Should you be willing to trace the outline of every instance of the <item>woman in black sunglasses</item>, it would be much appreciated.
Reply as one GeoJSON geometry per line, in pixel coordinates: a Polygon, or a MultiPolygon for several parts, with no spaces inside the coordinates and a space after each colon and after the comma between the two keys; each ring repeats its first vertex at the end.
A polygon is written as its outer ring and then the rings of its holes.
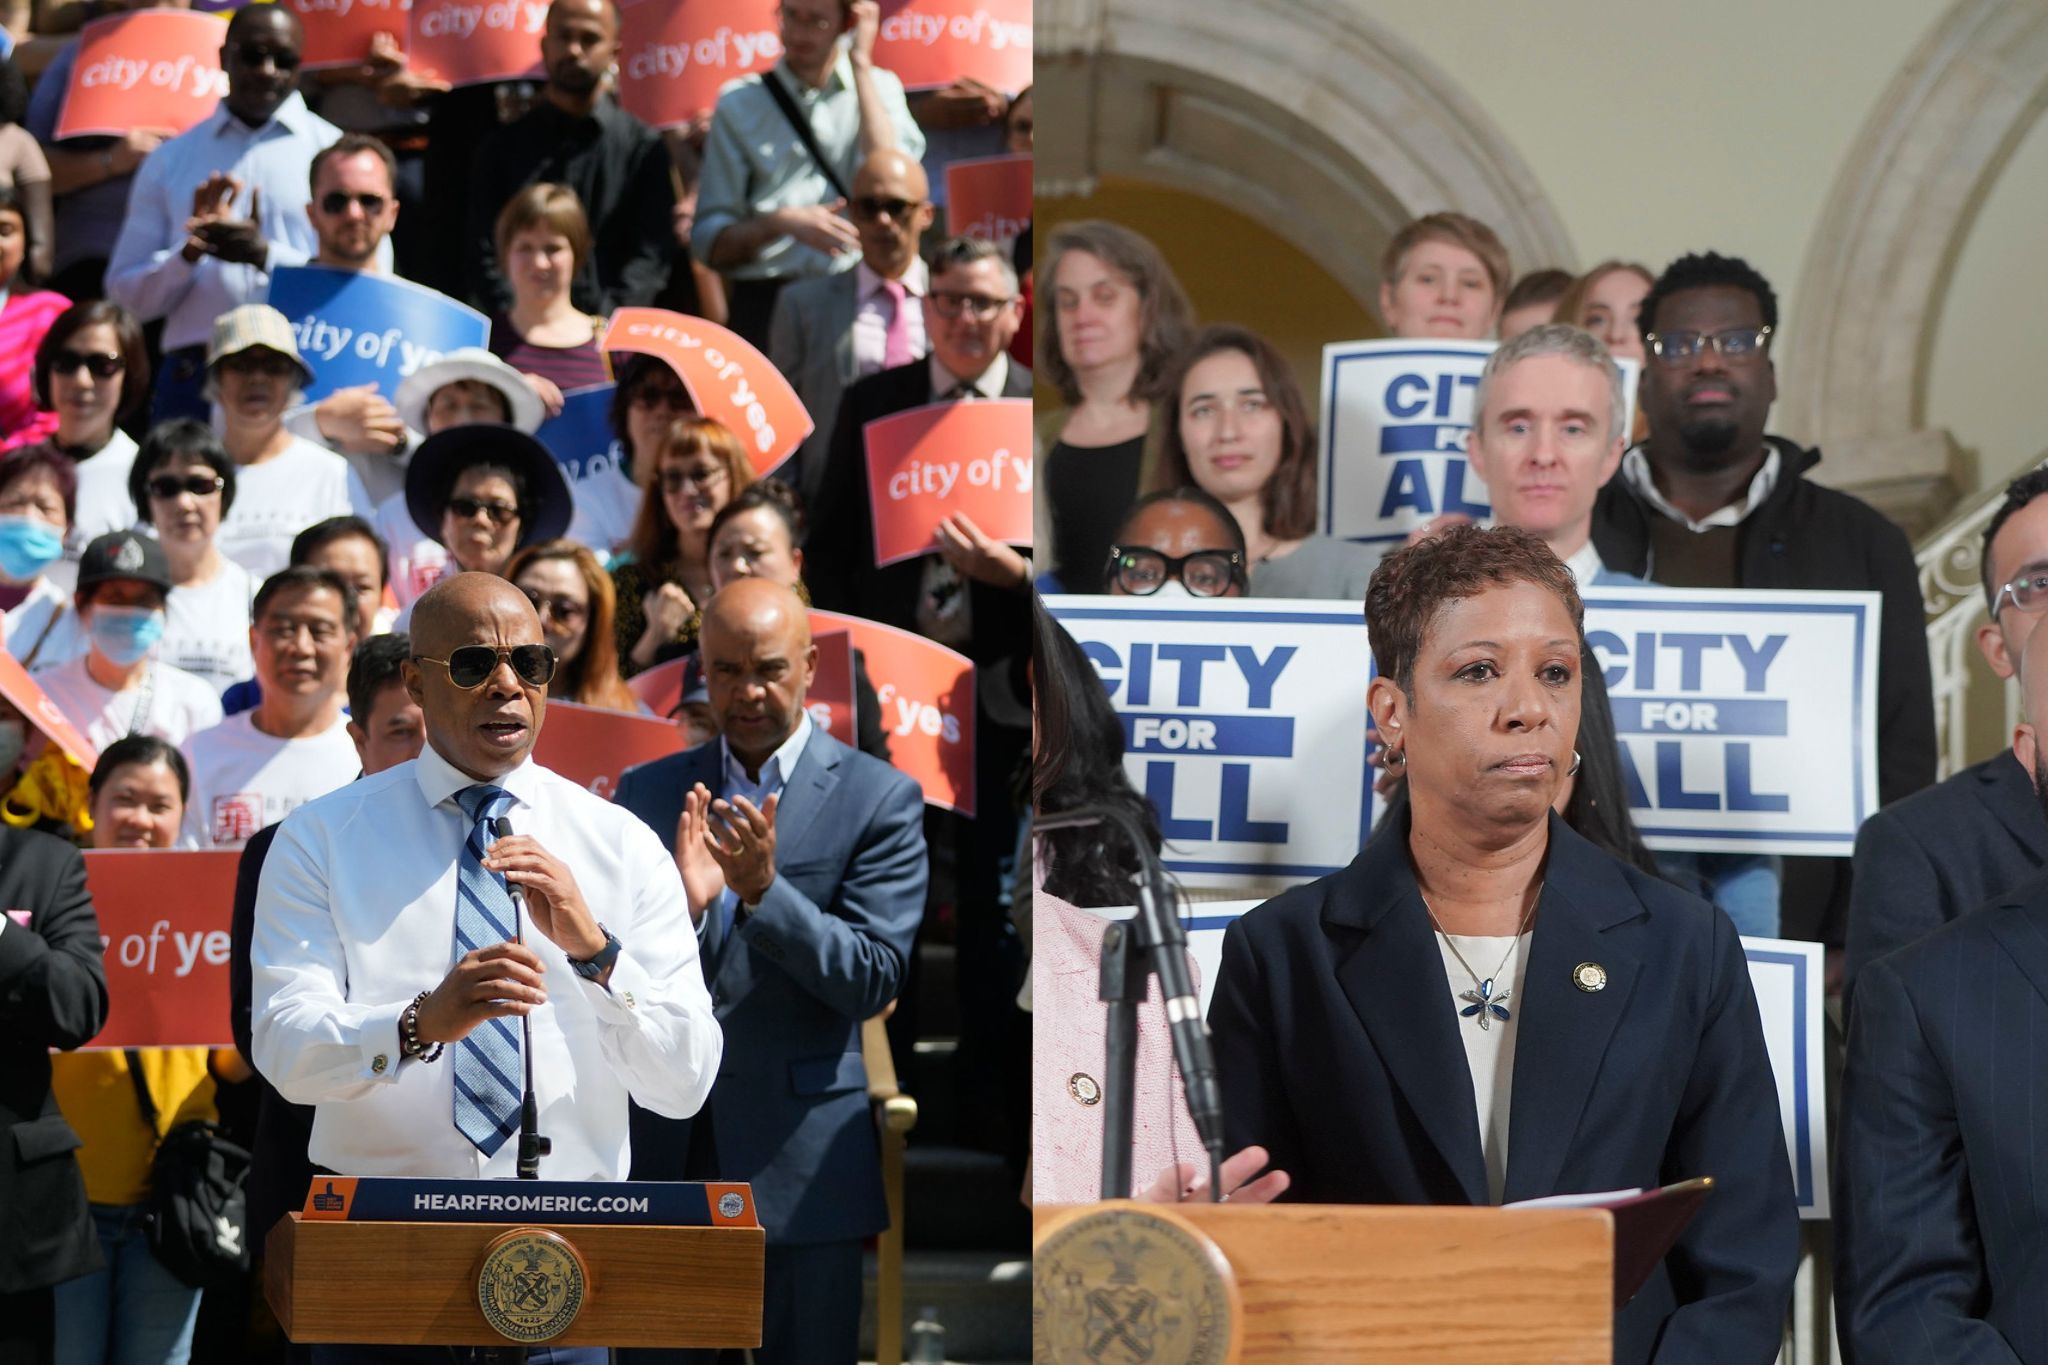
{"type": "MultiPolygon", "coordinates": [[[[222,693],[255,675],[249,636],[249,608],[259,583],[218,547],[218,531],[236,496],[237,467],[209,426],[192,418],[161,422],[147,434],[126,478],[132,516],[153,527],[167,559],[172,585],[160,658],[206,680],[222,693]]],[[[81,512],[86,475],[81,471],[81,512]]]]}
{"type": "Polygon", "coordinates": [[[151,392],[149,364],[140,326],[126,309],[110,301],[100,300],[75,305],[58,316],[35,350],[31,381],[36,406],[54,416],[56,427],[47,444],[74,463],[78,478],[78,506],[65,554],[74,561],[85,543],[97,536],[133,525],[136,510],[129,491],[129,475],[137,453],[136,441],[116,424],[131,419],[151,392]]]}

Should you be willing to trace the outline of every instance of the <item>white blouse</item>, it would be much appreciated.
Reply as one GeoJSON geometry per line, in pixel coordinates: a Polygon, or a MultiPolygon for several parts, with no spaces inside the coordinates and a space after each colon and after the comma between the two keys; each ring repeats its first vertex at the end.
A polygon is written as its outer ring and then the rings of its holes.
{"type": "Polygon", "coordinates": [[[1518,937],[1451,935],[1439,931],[1436,936],[1450,989],[1472,1081],[1490,1202],[1498,1205],[1504,1197],[1515,1046],[1520,1014],[1521,990],[1532,933],[1526,931],[1518,937]],[[1511,944],[1517,945],[1490,994],[1510,1015],[1506,1021],[1487,1008],[1488,1026],[1482,1029],[1477,1015],[1468,1018],[1462,1013],[1474,1005],[1465,995],[1479,991],[1472,972],[1493,972],[1508,954],[1511,944]],[[1450,940],[1471,966],[1469,971],[1453,952],[1450,940]]]}

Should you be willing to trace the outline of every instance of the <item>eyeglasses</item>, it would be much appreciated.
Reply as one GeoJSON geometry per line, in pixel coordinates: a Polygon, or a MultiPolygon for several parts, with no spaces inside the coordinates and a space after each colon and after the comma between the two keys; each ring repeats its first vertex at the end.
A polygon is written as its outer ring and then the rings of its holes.
{"type": "Polygon", "coordinates": [[[556,623],[568,627],[572,627],[587,617],[588,609],[584,604],[563,596],[552,596],[524,588],[524,593],[544,621],[551,619],[556,623]]]}
{"type": "Polygon", "coordinates": [[[341,216],[352,203],[361,209],[365,217],[375,217],[383,211],[389,201],[385,196],[365,192],[353,194],[341,191],[331,191],[322,197],[320,204],[322,211],[329,216],[341,216]]]}
{"type": "Polygon", "coordinates": [[[238,43],[233,50],[236,59],[241,65],[256,66],[267,60],[279,71],[290,71],[298,69],[303,59],[300,52],[287,48],[263,48],[238,43]]]}
{"type": "Polygon", "coordinates": [[[787,6],[781,6],[778,12],[781,23],[786,27],[800,32],[805,31],[818,33],[833,32],[840,26],[835,20],[823,17],[807,17],[787,6]]]}
{"type": "Polygon", "coordinates": [[[873,220],[887,214],[892,220],[901,223],[912,210],[922,206],[925,201],[863,196],[851,200],[851,207],[855,216],[873,220]]]}
{"type": "Polygon", "coordinates": [[[450,497],[446,505],[447,511],[459,520],[470,520],[481,514],[492,524],[498,526],[508,525],[519,518],[519,508],[515,505],[497,501],[464,496],[450,497]]]}
{"type": "Polygon", "coordinates": [[[284,647],[294,643],[301,631],[306,632],[317,647],[331,643],[343,634],[343,628],[333,621],[319,620],[276,619],[260,624],[258,632],[275,646],[284,647]]]}
{"type": "Polygon", "coordinates": [[[62,348],[53,354],[49,367],[52,375],[70,375],[82,370],[88,371],[95,379],[108,380],[124,372],[126,359],[120,355],[94,354],[62,348]]]}
{"type": "Polygon", "coordinates": [[[935,312],[942,318],[952,320],[966,314],[976,321],[984,321],[995,317],[1015,299],[1007,297],[1001,298],[945,291],[933,291],[928,294],[928,299],[935,312]]]}
{"type": "Polygon", "coordinates": [[[659,477],[662,490],[669,494],[679,493],[692,484],[701,489],[708,489],[724,481],[727,476],[726,469],[715,465],[703,465],[690,468],[670,468],[662,470],[659,477]]]}
{"type": "Polygon", "coordinates": [[[150,497],[165,501],[173,500],[182,493],[188,493],[197,499],[217,494],[224,490],[225,482],[223,477],[217,474],[203,475],[194,474],[186,476],[161,475],[150,478],[146,486],[150,497]]]}
{"type": "Polygon", "coordinates": [[[543,644],[530,644],[509,648],[496,648],[484,645],[469,645],[456,648],[446,660],[416,654],[411,657],[417,663],[433,663],[446,667],[451,682],[461,690],[473,690],[483,685],[508,659],[516,676],[530,687],[545,687],[555,674],[557,662],[553,649],[543,644]]]}
{"type": "Polygon", "coordinates": [[[1109,555],[1107,580],[1130,595],[1144,596],[1154,594],[1167,582],[1177,577],[1193,596],[1216,597],[1225,595],[1233,584],[1241,581],[1245,571],[1245,556],[1238,550],[1197,551],[1186,556],[1172,558],[1150,548],[1113,546],[1109,555]]]}
{"type": "Polygon", "coordinates": [[[646,385],[635,389],[630,397],[630,402],[635,405],[651,407],[663,405],[673,411],[687,413],[695,410],[688,393],[680,387],[671,388],[664,386],[646,385]]]}
{"type": "Polygon", "coordinates": [[[257,374],[273,377],[287,376],[296,373],[298,367],[291,358],[267,349],[253,348],[222,357],[217,363],[220,368],[246,374],[257,374]]]}
{"type": "Polygon", "coordinates": [[[2034,569],[2001,586],[1994,600],[1990,616],[1995,620],[2008,601],[2021,612],[2031,614],[2048,608],[2048,569],[2034,569]]]}
{"type": "Polygon", "coordinates": [[[1674,366],[1693,360],[1711,347],[1725,360],[1736,361],[1746,360],[1766,351],[1773,328],[1768,326],[1727,329],[1716,333],[1685,331],[1666,334],[1648,333],[1646,339],[1650,352],[1666,365],[1674,366]]]}

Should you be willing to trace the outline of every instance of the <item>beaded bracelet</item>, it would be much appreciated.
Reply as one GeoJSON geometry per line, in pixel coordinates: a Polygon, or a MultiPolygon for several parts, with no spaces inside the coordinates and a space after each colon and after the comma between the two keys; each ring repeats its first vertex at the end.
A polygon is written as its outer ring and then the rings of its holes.
{"type": "Polygon", "coordinates": [[[403,1055],[429,1063],[439,1060],[445,1045],[437,1042],[430,1045],[420,1043],[416,1031],[419,1008],[431,992],[422,991],[402,1013],[401,1020],[403,1055]]]}

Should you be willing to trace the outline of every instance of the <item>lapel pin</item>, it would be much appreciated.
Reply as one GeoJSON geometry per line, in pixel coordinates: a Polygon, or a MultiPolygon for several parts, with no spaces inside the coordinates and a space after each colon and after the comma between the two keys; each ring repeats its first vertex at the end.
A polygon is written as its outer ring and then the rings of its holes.
{"type": "Polygon", "coordinates": [[[1584,993],[1596,993],[1604,989],[1607,983],[1607,973],[1605,968],[1596,962],[1583,962],[1574,968],[1572,975],[1574,985],[1584,993]]]}
{"type": "Polygon", "coordinates": [[[1067,1087],[1072,1098],[1085,1106],[1092,1106],[1098,1103],[1101,1097],[1100,1087],[1093,1077],[1084,1072],[1075,1072],[1068,1078],[1067,1087]]]}

